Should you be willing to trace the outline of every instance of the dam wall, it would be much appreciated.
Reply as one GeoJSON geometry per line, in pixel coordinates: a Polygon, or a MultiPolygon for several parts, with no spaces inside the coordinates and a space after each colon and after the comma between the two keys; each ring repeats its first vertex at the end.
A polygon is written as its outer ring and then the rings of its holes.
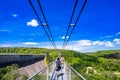
{"type": "Polygon", "coordinates": [[[28,61],[26,62],[28,62],[32,60],[37,60],[35,59],[43,60],[44,59],[44,55],[36,55],[28,54],[30,55],[24,54],[26,55],[22,54],[0,54],[0,66],[5,64],[14,63],[20,63],[28,61]]]}

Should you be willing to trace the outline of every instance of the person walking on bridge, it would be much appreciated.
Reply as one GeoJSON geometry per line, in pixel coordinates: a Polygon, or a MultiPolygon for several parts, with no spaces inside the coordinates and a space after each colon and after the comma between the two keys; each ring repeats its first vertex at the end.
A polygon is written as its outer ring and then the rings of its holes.
{"type": "Polygon", "coordinates": [[[61,68],[65,67],[64,66],[64,58],[62,56],[60,59],[61,64],[61,68]]]}
{"type": "Polygon", "coordinates": [[[57,77],[59,74],[60,69],[61,71],[61,62],[59,58],[58,58],[56,62],[56,71],[57,77]]]}

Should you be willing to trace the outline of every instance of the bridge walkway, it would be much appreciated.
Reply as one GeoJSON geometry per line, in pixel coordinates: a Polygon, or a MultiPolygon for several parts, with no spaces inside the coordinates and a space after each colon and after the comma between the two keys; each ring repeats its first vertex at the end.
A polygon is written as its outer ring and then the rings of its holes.
{"type": "Polygon", "coordinates": [[[60,71],[59,70],[59,74],[57,76],[55,69],[55,63],[53,63],[55,62],[51,63],[43,69],[40,71],[39,71],[35,74],[28,78],[27,80],[86,80],[82,75],[78,73],[75,69],[66,63],[64,63],[64,64],[60,71]]]}

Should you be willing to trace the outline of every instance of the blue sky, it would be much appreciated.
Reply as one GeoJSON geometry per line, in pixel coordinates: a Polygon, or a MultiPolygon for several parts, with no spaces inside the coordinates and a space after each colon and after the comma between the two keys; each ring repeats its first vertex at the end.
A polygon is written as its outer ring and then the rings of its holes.
{"type": "MultiPolygon", "coordinates": [[[[120,0],[88,0],[87,4],[86,5],[78,22],[66,49],[71,49],[83,52],[90,51],[94,51],[106,49],[120,49],[120,4],[119,6],[120,0]]],[[[28,0],[2,0],[0,3],[0,47],[38,47],[53,48],[48,39],[38,20],[29,4],[28,0]]],[[[58,48],[61,48],[63,41],[67,28],[67,27],[72,11],[75,0],[40,0],[45,14],[49,25],[58,48]]],[[[75,17],[76,17],[83,2],[83,0],[79,0],[77,8],[75,13],[75,17]]],[[[36,3],[36,0],[32,0],[43,22],[44,22],[42,15],[41,17],[41,12],[39,11],[38,6],[36,3]]],[[[74,22],[75,18],[73,18],[74,22]]]]}

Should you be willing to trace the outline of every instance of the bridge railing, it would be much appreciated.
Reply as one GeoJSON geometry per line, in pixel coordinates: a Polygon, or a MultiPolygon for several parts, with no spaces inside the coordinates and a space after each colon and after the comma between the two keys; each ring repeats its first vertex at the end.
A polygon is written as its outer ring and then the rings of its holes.
{"type": "Polygon", "coordinates": [[[26,80],[50,80],[51,77],[53,73],[52,73],[54,70],[54,62],[51,63],[47,66],[33,75],[26,80]]]}
{"type": "MultiPolygon", "coordinates": [[[[56,62],[53,62],[51,63],[43,69],[35,74],[28,78],[27,80],[57,80],[57,77],[55,69],[55,64],[54,63],[56,62]]],[[[61,80],[86,80],[82,75],[75,70],[75,69],[65,62],[63,65],[63,67],[60,72],[61,72],[65,75],[63,75],[63,79],[61,80]]]]}
{"type": "Polygon", "coordinates": [[[64,65],[65,69],[65,73],[67,77],[68,80],[86,80],[81,74],[77,72],[74,68],[69,65],[70,64],[65,63],[64,65]]]}

